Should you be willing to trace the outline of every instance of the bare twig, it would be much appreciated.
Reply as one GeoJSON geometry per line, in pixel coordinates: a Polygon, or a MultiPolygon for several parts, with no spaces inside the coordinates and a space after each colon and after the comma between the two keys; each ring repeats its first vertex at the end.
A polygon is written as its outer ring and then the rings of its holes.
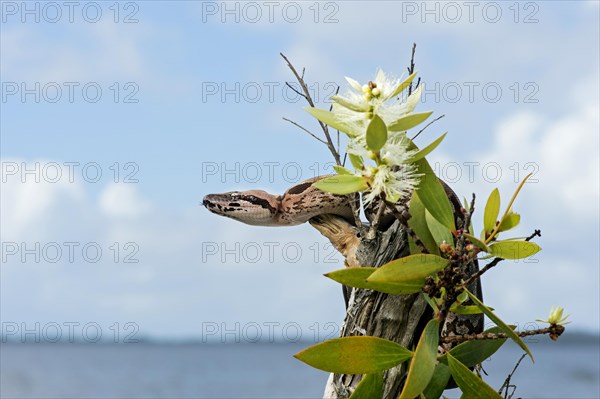
{"type": "Polygon", "coordinates": [[[437,121],[445,117],[445,114],[436,118],[431,121],[424,127],[413,137],[410,139],[412,140],[416,139],[421,133],[431,125],[437,121]]]}
{"type": "MultiPolygon", "coordinates": [[[[414,59],[416,48],[416,43],[413,43],[413,47],[412,48],[410,65],[408,68],[407,67],[409,76],[413,73],[415,68],[414,59]]],[[[409,97],[411,95],[413,90],[413,86],[412,82],[411,82],[408,89],[408,93],[409,97]]],[[[417,87],[420,81],[417,83],[417,87]]]]}
{"type": "Polygon", "coordinates": [[[477,279],[486,272],[497,265],[499,263],[504,260],[504,258],[496,257],[489,263],[484,267],[469,277],[461,286],[465,288],[468,287],[471,283],[477,279]]]}
{"type": "MultiPolygon", "coordinates": [[[[336,149],[332,139],[327,125],[320,121],[318,122],[322,129],[325,137],[325,140],[320,139],[315,135],[299,125],[285,118],[284,119],[299,127],[310,135],[326,145],[333,156],[337,165],[343,165],[340,157],[339,148],[339,130],[338,133],[338,149],[336,149]]],[[[310,107],[314,108],[315,104],[311,96],[307,85],[304,79],[305,69],[303,68],[301,76],[286,56],[282,53],[280,53],[281,57],[285,60],[289,68],[296,78],[302,89],[303,93],[299,93],[306,99],[310,107]]],[[[355,224],[362,236],[364,233],[364,228],[361,220],[360,219],[360,196],[357,194],[347,196],[354,218],[355,224]]],[[[286,82],[295,92],[297,90],[286,82]]]]}
{"type": "Polygon", "coordinates": [[[501,396],[503,390],[506,389],[504,396],[505,399],[513,398],[512,397],[516,389],[516,386],[510,384],[511,379],[514,374],[522,361],[527,355],[525,352],[518,361],[515,366],[511,373],[508,375],[502,386],[498,392],[501,396]],[[509,397],[509,388],[513,388],[512,392],[511,393],[509,397]]]}
{"type": "Polygon", "coordinates": [[[408,219],[401,213],[397,210],[395,205],[385,200],[385,204],[390,211],[391,211],[394,216],[402,225],[407,234],[412,238],[415,243],[420,249],[423,254],[429,254],[429,252],[426,248],[423,243],[412,229],[408,224],[408,219]]]}
{"type": "MultiPolygon", "coordinates": [[[[504,260],[504,258],[496,257],[491,262],[468,278],[461,286],[466,287],[471,283],[482,275],[490,269],[494,267],[499,263],[504,260]]],[[[541,236],[541,230],[537,229],[530,236],[525,239],[525,241],[529,241],[537,236],[541,236]]]]}
{"type": "MultiPolygon", "coordinates": [[[[340,131],[338,130],[336,131],[337,135],[337,150],[338,154],[341,154],[340,137],[340,131]]],[[[335,93],[336,96],[339,92],[340,86],[337,86],[335,93]]],[[[330,113],[333,109],[333,101],[329,108],[330,113]]],[[[345,163],[345,160],[346,154],[344,157],[344,161],[342,163],[342,167],[345,163]]]]}
{"type": "Polygon", "coordinates": [[[474,212],[475,207],[475,203],[476,197],[474,193],[472,193],[472,199],[468,210],[466,210],[467,215],[466,215],[464,224],[463,229],[468,232],[470,227],[472,216],[474,212]]]}
{"type": "MultiPolygon", "coordinates": [[[[297,71],[286,56],[282,53],[279,53],[283,58],[301,86],[303,92],[303,96],[311,107],[315,108],[315,104],[311,96],[307,85],[304,79],[304,68],[301,76],[297,71]]],[[[320,121],[318,121],[325,135],[326,139],[326,144],[338,165],[341,165],[341,161],[340,156],[334,145],[329,132],[327,125],[320,121]]]]}
{"type": "Polygon", "coordinates": [[[537,236],[541,237],[541,230],[537,229],[532,234],[525,239],[525,241],[529,241],[535,237],[537,236]]]}
{"type": "Polygon", "coordinates": [[[286,86],[293,90],[296,93],[302,97],[306,99],[307,99],[307,96],[303,93],[298,90],[294,87],[288,82],[285,82],[286,86]]]}
{"type": "MultiPolygon", "coordinates": [[[[492,340],[508,338],[510,337],[505,333],[488,333],[485,332],[477,334],[470,334],[446,336],[440,338],[440,343],[457,343],[476,340],[492,340]]],[[[547,328],[516,332],[519,337],[523,337],[537,335],[548,334],[552,337],[553,336],[558,337],[564,332],[565,328],[564,326],[556,324],[552,324],[547,328]]]]}
{"type": "Polygon", "coordinates": [[[314,138],[324,144],[328,144],[326,142],[311,132],[307,129],[295,122],[291,120],[284,117],[282,119],[296,126],[307,133],[314,138]]]}

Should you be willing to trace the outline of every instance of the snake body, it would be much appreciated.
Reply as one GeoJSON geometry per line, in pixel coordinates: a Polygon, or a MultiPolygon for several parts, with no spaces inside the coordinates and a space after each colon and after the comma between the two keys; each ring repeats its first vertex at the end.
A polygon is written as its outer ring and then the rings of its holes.
{"type": "Polygon", "coordinates": [[[334,214],[352,220],[352,212],[346,197],[323,192],[311,184],[325,176],[318,176],[299,183],[291,187],[282,196],[277,196],[262,190],[236,191],[219,194],[209,194],[204,197],[203,204],[212,213],[231,218],[250,225],[263,226],[292,226],[304,223],[316,216],[324,214],[334,214]]]}
{"type": "MultiPolygon", "coordinates": [[[[330,214],[340,216],[349,221],[353,221],[352,211],[346,196],[336,195],[322,191],[313,186],[314,182],[328,176],[318,176],[298,183],[291,187],[281,196],[271,194],[262,190],[235,191],[218,194],[209,194],[204,197],[203,204],[209,211],[218,215],[225,216],[250,225],[261,226],[292,226],[302,224],[319,215],[330,214]]],[[[448,185],[440,180],[449,199],[456,213],[461,206],[460,201],[448,185]]],[[[393,217],[387,210],[380,226],[385,228],[393,217]]],[[[377,209],[366,207],[365,211],[367,218],[371,220],[377,209]]]]}
{"type": "MultiPolygon", "coordinates": [[[[331,241],[338,251],[345,257],[347,267],[361,267],[355,253],[361,241],[353,227],[354,217],[347,197],[324,192],[313,186],[314,182],[327,176],[319,176],[299,183],[291,187],[280,197],[261,190],[239,191],[206,195],[203,200],[203,205],[212,213],[231,218],[247,224],[261,226],[291,226],[309,222],[331,241]],[[330,215],[340,216],[349,223],[343,221],[330,215]],[[327,218],[330,223],[322,223],[327,218]]],[[[448,314],[443,327],[443,335],[458,335],[481,332],[483,328],[483,315],[464,315],[448,314]]],[[[453,209],[457,226],[460,218],[464,217],[458,197],[446,183],[440,180],[453,209]]],[[[387,229],[396,218],[386,210],[378,227],[383,230],[387,229]]],[[[482,293],[479,281],[475,281],[467,288],[481,299],[482,293]]],[[[478,270],[478,265],[476,260],[465,265],[466,273],[470,275],[478,270]]],[[[376,213],[377,209],[367,206],[364,211],[370,222],[376,213]]],[[[345,287],[346,304],[348,301],[348,292],[345,287]]],[[[451,345],[445,345],[444,350],[450,349],[451,345]]]]}

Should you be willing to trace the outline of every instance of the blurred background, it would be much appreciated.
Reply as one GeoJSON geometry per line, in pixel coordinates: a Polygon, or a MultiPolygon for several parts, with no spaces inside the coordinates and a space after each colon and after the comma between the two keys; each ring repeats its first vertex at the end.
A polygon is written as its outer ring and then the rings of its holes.
{"type": "MultiPolygon", "coordinates": [[[[493,188],[499,186],[504,206],[525,174],[534,173],[513,208],[523,216],[514,236],[525,236],[540,228],[542,252],[523,262],[504,262],[483,277],[485,300],[504,320],[526,330],[539,326],[533,320],[546,318],[552,305],[564,306],[572,322],[556,344],[545,336],[528,339],[537,364],[525,359],[513,378],[518,396],[532,398],[599,398],[599,36],[599,1],[455,2],[321,1],[275,2],[126,1],[122,2],[1,2],[1,143],[0,395],[4,398],[318,398],[328,377],[291,357],[304,347],[337,336],[345,312],[340,288],[321,274],[343,267],[341,259],[325,239],[308,226],[275,229],[247,226],[208,213],[200,204],[204,194],[258,188],[279,194],[302,180],[331,171],[331,156],[323,145],[281,118],[287,117],[318,133],[318,125],[303,110],[305,103],[285,82],[298,87],[279,53],[283,52],[304,75],[314,100],[325,109],[339,84],[346,91],[345,75],[366,83],[380,67],[396,77],[406,76],[413,43],[417,43],[415,63],[425,89],[417,110],[446,116],[428,128],[417,140],[423,146],[447,130],[449,136],[429,159],[437,173],[463,197],[476,193],[478,211],[493,188]]],[[[521,355],[519,349],[507,344],[484,366],[490,383],[498,389],[521,355]]],[[[481,212],[475,214],[475,230],[481,230],[481,212]]]]}

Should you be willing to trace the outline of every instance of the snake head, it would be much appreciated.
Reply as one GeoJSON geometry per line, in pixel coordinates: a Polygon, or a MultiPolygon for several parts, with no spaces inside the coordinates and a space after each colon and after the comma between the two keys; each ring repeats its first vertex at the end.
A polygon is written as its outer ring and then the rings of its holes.
{"type": "Polygon", "coordinates": [[[279,203],[278,198],[262,190],[251,190],[242,192],[236,191],[219,194],[209,194],[204,197],[203,204],[209,211],[218,215],[225,216],[250,225],[269,226],[276,225],[275,218],[279,208],[279,203]]]}

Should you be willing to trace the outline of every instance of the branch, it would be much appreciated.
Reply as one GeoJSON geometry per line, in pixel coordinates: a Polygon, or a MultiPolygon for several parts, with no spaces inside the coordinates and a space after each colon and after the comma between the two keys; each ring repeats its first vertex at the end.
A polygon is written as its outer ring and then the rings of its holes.
{"type": "Polygon", "coordinates": [[[468,233],[470,227],[472,216],[474,212],[475,207],[475,203],[476,197],[474,193],[472,193],[472,199],[468,210],[466,210],[467,214],[465,218],[465,222],[463,228],[464,231],[465,229],[468,233]]]}
{"type": "Polygon", "coordinates": [[[434,119],[430,122],[424,127],[413,137],[410,139],[412,140],[416,139],[424,130],[437,121],[445,117],[445,114],[442,115],[434,119]]]}
{"type": "Polygon", "coordinates": [[[461,287],[465,288],[469,286],[471,283],[477,279],[486,272],[497,265],[499,263],[504,260],[504,258],[496,257],[489,263],[484,267],[469,277],[461,286],[461,287]]]}
{"type": "Polygon", "coordinates": [[[408,218],[406,217],[396,209],[395,205],[385,200],[385,204],[392,213],[404,228],[408,235],[412,238],[415,243],[421,250],[422,254],[429,254],[429,252],[426,248],[423,243],[412,229],[408,224],[408,218]]]}
{"type": "Polygon", "coordinates": [[[541,237],[541,230],[537,229],[532,234],[525,239],[525,241],[529,241],[535,237],[537,236],[541,237]]]}
{"type": "Polygon", "coordinates": [[[289,122],[304,131],[317,140],[324,144],[328,144],[325,141],[318,137],[307,129],[295,122],[291,120],[284,117],[282,119],[289,122]]]}
{"type": "MultiPolygon", "coordinates": [[[[480,340],[492,340],[508,338],[510,337],[505,333],[484,333],[446,336],[440,338],[440,343],[459,343],[467,341],[480,340]]],[[[551,324],[548,328],[517,332],[518,337],[522,337],[545,334],[549,334],[552,340],[556,340],[564,332],[565,328],[564,326],[556,324],[551,324]]]]}
{"type": "MultiPolygon", "coordinates": [[[[408,68],[407,67],[409,76],[413,73],[415,68],[414,59],[416,48],[416,43],[413,43],[412,51],[411,56],[410,66],[408,68]]],[[[412,81],[409,86],[408,93],[409,97],[411,95],[413,90],[413,86],[412,81]]],[[[417,88],[420,82],[420,77],[415,87],[415,89],[417,88]]]]}
{"type": "MultiPolygon", "coordinates": [[[[304,69],[300,76],[295,68],[284,54],[280,53],[282,57],[286,62],[288,66],[296,78],[300,85],[304,94],[300,93],[306,100],[310,106],[310,107],[315,108],[315,104],[311,96],[307,85],[304,80],[304,69]]],[[[327,125],[320,121],[318,121],[325,135],[326,139],[326,144],[338,165],[341,165],[341,161],[339,153],[336,150],[330,135],[327,125]]]]}
{"type": "MultiPolygon", "coordinates": [[[[504,260],[504,258],[496,257],[488,264],[483,268],[468,278],[460,287],[467,287],[471,283],[482,275],[490,269],[496,266],[500,261],[504,260]]],[[[525,239],[525,241],[529,241],[537,236],[541,236],[541,230],[537,229],[530,236],[525,239]]]]}
{"type": "Polygon", "coordinates": [[[307,96],[303,93],[299,91],[295,88],[288,82],[285,82],[286,86],[293,90],[296,93],[307,100],[308,100],[307,96]]]}
{"type": "Polygon", "coordinates": [[[515,366],[511,373],[508,375],[502,386],[497,393],[502,394],[503,389],[507,389],[505,393],[504,398],[507,399],[512,397],[516,389],[516,386],[510,384],[511,379],[514,374],[522,361],[527,355],[525,352],[518,361],[515,366]],[[510,396],[509,397],[508,391],[512,386],[513,390],[510,396]]]}
{"type": "MultiPolygon", "coordinates": [[[[290,121],[326,145],[333,156],[337,165],[342,165],[342,163],[339,152],[339,130],[338,133],[338,150],[336,150],[327,125],[320,121],[318,122],[324,133],[326,140],[322,140],[304,128],[295,123],[290,121]]],[[[311,96],[307,85],[304,79],[304,68],[301,76],[286,56],[282,53],[280,53],[281,57],[286,61],[287,65],[296,78],[304,93],[300,93],[294,88],[286,82],[286,84],[305,98],[311,108],[315,108],[315,104],[311,96]]],[[[362,237],[364,229],[361,219],[360,221],[359,199],[357,195],[347,196],[353,213],[356,226],[359,230],[362,237]]]]}

